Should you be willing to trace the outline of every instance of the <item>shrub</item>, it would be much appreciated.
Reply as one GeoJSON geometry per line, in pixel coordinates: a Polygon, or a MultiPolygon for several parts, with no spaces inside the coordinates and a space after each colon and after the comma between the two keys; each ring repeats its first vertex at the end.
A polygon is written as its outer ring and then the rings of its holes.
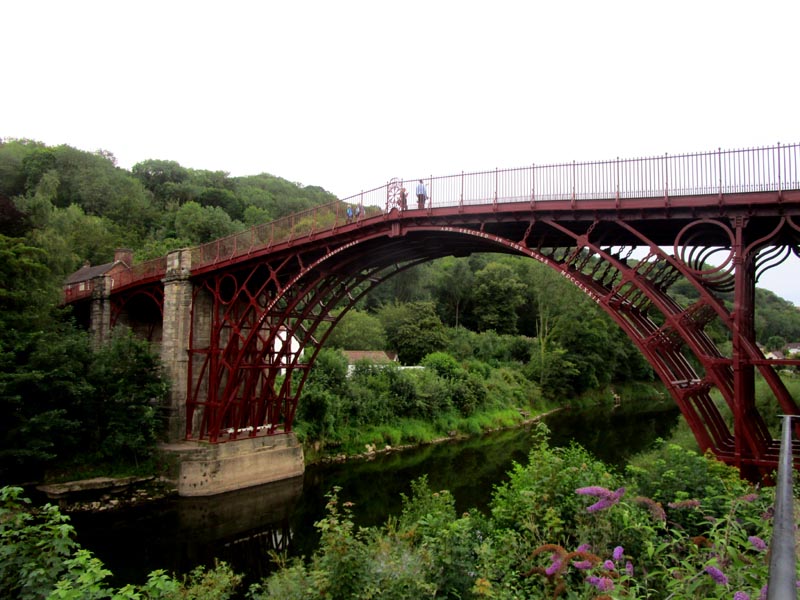
{"type": "Polygon", "coordinates": [[[436,374],[445,379],[452,380],[459,380],[466,377],[466,373],[456,359],[446,352],[433,352],[425,356],[421,361],[421,365],[425,367],[433,370],[436,374]]]}

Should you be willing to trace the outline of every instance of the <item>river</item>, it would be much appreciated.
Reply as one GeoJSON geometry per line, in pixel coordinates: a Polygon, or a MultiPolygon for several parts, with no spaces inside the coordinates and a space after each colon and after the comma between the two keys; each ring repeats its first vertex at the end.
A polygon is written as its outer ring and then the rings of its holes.
{"type": "MultiPolygon", "coordinates": [[[[410,494],[410,482],[426,474],[432,488],[452,491],[458,512],[471,508],[487,509],[494,486],[506,480],[514,461],[525,465],[532,442],[530,426],[470,438],[341,463],[308,466],[304,477],[208,498],[171,498],[126,509],[93,514],[76,514],[72,516],[80,544],[93,551],[114,574],[113,583],[142,583],[150,571],[158,569],[185,574],[197,565],[213,565],[215,559],[226,561],[252,581],[269,573],[271,566],[267,551],[277,549],[299,556],[310,556],[319,540],[313,524],[324,514],[327,493],[335,486],[341,487],[340,500],[353,502],[353,519],[360,526],[380,525],[391,515],[400,513],[403,494],[410,494]]],[[[680,418],[677,410],[633,414],[625,411],[560,411],[544,419],[551,431],[551,445],[567,445],[573,440],[610,465],[621,468],[632,455],[646,449],[659,437],[668,437],[680,418]]]]}

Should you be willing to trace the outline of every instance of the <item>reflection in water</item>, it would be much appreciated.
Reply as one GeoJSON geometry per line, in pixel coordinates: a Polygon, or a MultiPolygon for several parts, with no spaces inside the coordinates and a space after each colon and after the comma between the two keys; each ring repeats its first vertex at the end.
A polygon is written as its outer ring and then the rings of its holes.
{"type": "MultiPolygon", "coordinates": [[[[318,534],[313,524],[323,516],[327,493],[335,486],[341,487],[340,500],[354,502],[353,517],[358,526],[381,525],[389,515],[400,513],[403,494],[409,495],[411,482],[425,474],[433,489],[449,489],[454,495],[458,513],[470,508],[487,509],[494,487],[505,480],[513,462],[526,463],[532,440],[529,426],[460,441],[449,442],[347,463],[310,466],[303,477],[207,498],[177,498],[118,512],[73,516],[81,544],[93,551],[115,573],[115,583],[142,582],[150,571],[160,569],[183,574],[198,565],[213,565],[215,559],[226,561],[252,581],[270,572],[269,550],[309,557],[317,545],[318,534]]],[[[676,409],[656,413],[630,414],[623,412],[560,412],[546,418],[552,445],[563,446],[574,440],[609,465],[621,467],[631,456],[648,448],[657,437],[668,437],[680,417],[676,409]]]]}
{"type": "Polygon", "coordinates": [[[173,498],[117,511],[73,515],[72,520],[78,532],[78,541],[97,555],[114,573],[114,583],[142,583],[149,572],[160,568],[172,573],[187,573],[198,565],[212,566],[217,559],[234,565],[238,572],[247,573],[256,579],[268,573],[269,564],[265,559],[271,550],[283,552],[291,549],[291,514],[303,494],[303,477],[291,479],[216,496],[195,498],[173,498]]]}

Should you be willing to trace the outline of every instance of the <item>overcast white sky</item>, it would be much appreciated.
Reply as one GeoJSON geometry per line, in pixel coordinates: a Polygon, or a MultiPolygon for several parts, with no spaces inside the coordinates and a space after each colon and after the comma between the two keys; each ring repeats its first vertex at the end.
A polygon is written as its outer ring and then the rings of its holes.
{"type": "MultiPolygon", "coordinates": [[[[318,185],[342,197],[379,186],[394,176],[406,178],[577,160],[597,160],[800,142],[798,89],[800,4],[797,0],[544,1],[407,0],[403,3],[338,1],[27,0],[0,4],[4,56],[0,97],[0,137],[18,137],[113,153],[125,169],[145,159],[175,160],[185,167],[226,171],[235,176],[266,172],[306,185],[318,185]]],[[[800,306],[800,260],[760,283],[800,306]]]]}

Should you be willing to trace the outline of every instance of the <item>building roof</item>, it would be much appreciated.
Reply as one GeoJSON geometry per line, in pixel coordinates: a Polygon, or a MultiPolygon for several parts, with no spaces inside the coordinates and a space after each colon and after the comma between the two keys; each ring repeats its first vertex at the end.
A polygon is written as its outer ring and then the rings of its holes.
{"type": "Polygon", "coordinates": [[[375,363],[380,363],[393,362],[397,361],[397,353],[392,351],[361,351],[343,350],[342,353],[347,357],[349,365],[361,361],[369,361],[375,363]]]}
{"type": "Polygon", "coordinates": [[[65,284],[68,285],[85,281],[88,281],[94,278],[105,274],[115,266],[116,262],[112,262],[101,265],[93,266],[86,265],[72,274],[66,279],[65,284]]]}

